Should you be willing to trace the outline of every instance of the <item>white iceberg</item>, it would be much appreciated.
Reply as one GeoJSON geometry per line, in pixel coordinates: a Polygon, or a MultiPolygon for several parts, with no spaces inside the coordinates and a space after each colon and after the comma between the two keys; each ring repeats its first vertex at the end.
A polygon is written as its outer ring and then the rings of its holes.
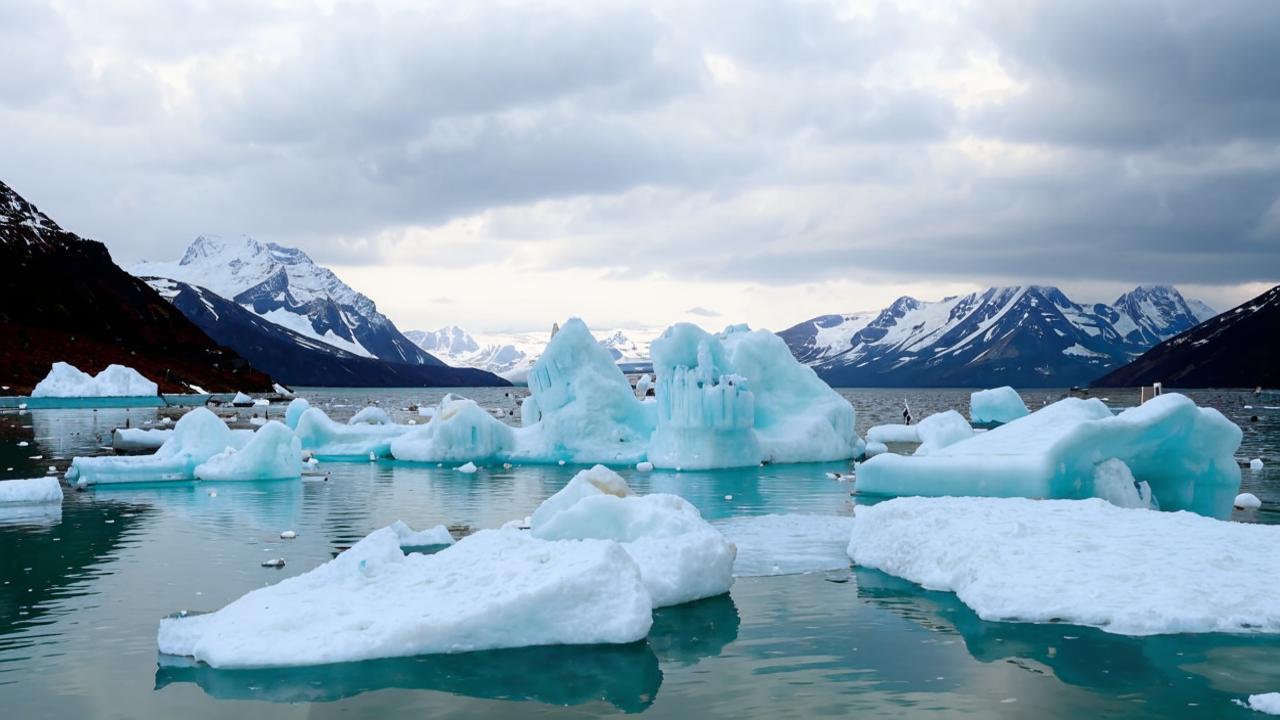
{"type": "Polygon", "coordinates": [[[973,437],[974,431],[961,414],[953,409],[927,416],[914,427],[921,442],[914,455],[928,455],[961,441],[973,437]]]}
{"type": "Polygon", "coordinates": [[[66,475],[67,479],[83,486],[108,483],[192,480],[196,466],[230,447],[241,447],[251,435],[233,433],[217,415],[202,406],[189,412],[174,425],[171,436],[153,455],[133,456],[121,456],[75,457],[66,475]]]}
{"type": "Polygon", "coordinates": [[[300,414],[295,430],[303,450],[308,450],[320,457],[340,457],[383,458],[392,456],[390,447],[392,440],[414,429],[418,426],[402,425],[372,425],[364,424],[350,425],[333,421],[319,408],[311,407],[300,414]]]}
{"type": "Polygon", "coordinates": [[[367,424],[370,425],[391,425],[392,421],[388,413],[383,409],[376,406],[367,406],[359,411],[348,420],[349,425],[367,424]]]}
{"type": "Polygon", "coordinates": [[[975,424],[1000,424],[1007,423],[1029,414],[1029,411],[1018,393],[1012,387],[1004,386],[997,388],[978,391],[971,394],[970,419],[975,424]]]}
{"type": "Polygon", "coordinates": [[[39,477],[39,478],[4,480],[0,482],[0,505],[37,505],[51,503],[61,503],[63,496],[61,485],[56,477],[39,477]]]}
{"type": "Polygon", "coordinates": [[[917,425],[893,424],[885,424],[871,427],[867,433],[866,441],[883,444],[894,443],[921,443],[917,425]]]}
{"type": "Polygon", "coordinates": [[[478,532],[435,554],[405,554],[393,529],[379,529],[333,560],[309,572],[249,593],[215,613],[162,620],[157,636],[160,653],[187,656],[221,668],[317,665],[370,659],[541,645],[627,643],[644,639],[652,623],[652,605],[635,562],[617,543],[603,541],[547,542],[518,531],[490,530],[478,532]]]}
{"type": "Polygon", "coordinates": [[[271,421],[262,426],[242,448],[229,447],[196,467],[193,472],[196,479],[211,481],[238,481],[300,478],[302,467],[301,448],[299,440],[287,426],[277,421],[271,421]]]}
{"type": "Polygon", "coordinates": [[[418,547],[425,547],[441,545],[452,545],[455,541],[445,525],[440,525],[421,531],[415,531],[402,521],[398,520],[389,527],[396,536],[401,548],[418,547]]]}
{"type": "Polygon", "coordinates": [[[231,404],[238,407],[251,407],[254,403],[253,398],[246,394],[238,391],[232,399],[231,404]]]}
{"type": "Polygon", "coordinates": [[[515,429],[495,418],[473,401],[448,394],[442,399],[429,421],[410,430],[392,440],[389,451],[396,459],[423,462],[457,462],[506,458],[515,446],[515,429]]]}
{"type": "Polygon", "coordinates": [[[1261,500],[1255,495],[1251,493],[1241,493],[1233,500],[1233,508],[1244,510],[1249,509],[1256,509],[1261,507],[1261,500]]]}
{"type": "Polygon", "coordinates": [[[733,581],[734,546],[702,518],[695,507],[679,496],[666,494],[632,495],[624,480],[603,466],[597,466],[578,475],[561,491],[547,500],[530,518],[530,532],[535,537],[548,540],[612,540],[618,542],[635,561],[655,607],[675,605],[727,593],[733,581]]]}
{"type": "Polygon", "coordinates": [[[1050,498],[1085,498],[1097,495],[1094,485],[1098,466],[1112,458],[1124,463],[1137,483],[1146,483],[1159,507],[1166,510],[1186,509],[1212,516],[1226,517],[1242,477],[1233,455],[1241,442],[1242,430],[1215,410],[1197,407],[1190,399],[1176,393],[1168,393],[1115,416],[1100,400],[1065,399],[1005,425],[922,456],[879,455],[857,466],[857,491],[871,495],[972,496],[1050,498]]]}
{"type": "Polygon", "coordinates": [[[128,452],[153,451],[157,449],[173,435],[173,429],[115,428],[112,433],[112,448],[117,451],[128,452]]]}
{"type": "Polygon", "coordinates": [[[1268,692],[1270,693],[1254,694],[1249,696],[1247,701],[1248,707],[1252,710],[1266,714],[1273,715],[1280,715],[1280,692],[1268,692]]]}
{"type": "Polygon", "coordinates": [[[285,424],[292,429],[296,429],[303,413],[305,413],[311,406],[309,402],[304,398],[299,398],[292,399],[286,408],[285,417],[285,424]]]}
{"type": "Polygon", "coordinates": [[[59,397],[63,398],[156,396],[158,392],[157,384],[148,380],[134,369],[116,364],[110,365],[95,376],[91,376],[72,365],[64,362],[55,362],[48,375],[35,386],[30,397],[59,397]]]}
{"type": "Polygon", "coordinates": [[[1120,508],[1098,499],[1038,501],[1024,498],[901,498],[858,508],[848,551],[854,563],[898,576],[933,590],[952,591],[985,621],[1062,622],[1099,627],[1108,632],[1130,635],[1194,632],[1280,633],[1280,527],[1220,521],[1189,512],[1166,513],[1120,508]]]}
{"type": "Polygon", "coordinates": [[[853,517],[791,514],[771,514],[760,516],[745,516],[716,521],[712,524],[738,549],[732,573],[738,577],[767,576],[809,573],[845,569],[850,566],[847,548],[854,521],[853,517]]]}

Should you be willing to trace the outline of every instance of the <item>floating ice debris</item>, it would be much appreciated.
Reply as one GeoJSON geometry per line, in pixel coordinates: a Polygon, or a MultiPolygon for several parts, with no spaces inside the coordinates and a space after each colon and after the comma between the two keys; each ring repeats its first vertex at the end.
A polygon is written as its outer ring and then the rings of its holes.
{"type": "Polygon", "coordinates": [[[29,442],[27,441],[20,441],[17,443],[17,447],[27,447],[29,446],[29,442]]]}
{"type": "Polygon", "coordinates": [[[1022,418],[923,456],[879,455],[858,466],[858,492],[884,495],[1033,497],[1038,498],[1082,498],[1096,495],[1094,484],[1098,465],[1112,458],[1124,463],[1137,482],[1147,482],[1156,503],[1164,510],[1188,509],[1205,514],[1226,517],[1239,486],[1240,470],[1233,458],[1242,437],[1241,430],[1214,409],[1198,408],[1190,399],[1175,393],[1168,393],[1116,415],[1098,400],[1065,399],[1022,418]]]}
{"type": "Polygon", "coordinates": [[[169,425],[173,424],[174,420],[170,417],[167,416],[160,419],[160,424],[165,425],[169,425]]]}
{"type": "Polygon", "coordinates": [[[1109,632],[1128,635],[1192,632],[1280,633],[1280,613],[1276,612],[1275,598],[1280,596],[1280,551],[1280,527],[1220,521],[1190,513],[1152,512],[1120,508],[1098,499],[1040,501],[1023,498],[901,498],[858,508],[848,551],[853,561],[937,590],[953,591],[985,621],[1062,622],[1094,626],[1109,632]]]}
{"type": "Polygon", "coordinates": [[[261,567],[281,568],[287,564],[283,558],[276,558],[263,561],[262,560],[261,567]]]}
{"type": "Polygon", "coordinates": [[[564,466],[566,463],[567,462],[563,460],[559,460],[557,465],[564,466]]]}
{"type": "Polygon", "coordinates": [[[217,497],[218,495],[217,491],[215,490],[209,490],[207,494],[208,497],[217,497]]]}
{"type": "Polygon", "coordinates": [[[375,406],[367,406],[359,411],[348,420],[349,425],[367,424],[370,425],[388,425],[393,423],[388,413],[382,408],[375,406]]]}
{"type": "Polygon", "coordinates": [[[283,386],[278,383],[273,383],[273,389],[275,393],[283,397],[288,397],[290,398],[294,396],[294,393],[287,388],[283,386]]]}
{"type": "Polygon", "coordinates": [[[760,516],[738,517],[715,521],[712,525],[737,547],[737,556],[733,568],[734,575],[740,577],[821,572],[848,568],[850,564],[847,549],[853,524],[853,517],[789,514],[773,514],[760,516]]]}
{"type": "Polygon", "coordinates": [[[201,480],[237,481],[242,480],[288,479],[300,477],[302,465],[300,443],[289,428],[280,422],[272,421],[260,428],[241,449],[229,448],[205,461],[194,469],[194,476],[201,480]]]}
{"type": "Polygon", "coordinates": [[[263,417],[259,417],[255,416],[250,418],[249,422],[251,425],[260,427],[265,425],[267,423],[267,419],[263,417]]]}
{"type": "Polygon", "coordinates": [[[490,460],[508,454],[515,446],[514,428],[492,417],[473,401],[448,394],[440,402],[429,422],[398,437],[391,442],[390,451],[396,459],[426,462],[457,462],[465,460],[490,460]]]}
{"type": "Polygon", "coordinates": [[[733,495],[731,494],[727,494],[724,496],[724,500],[729,501],[733,500],[733,495]]]}
{"type": "Polygon", "coordinates": [[[30,458],[28,459],[35,460],[42,460],[44,456],[42,455],[33,455],[28,457],[30,458]]]}
{"type": "Polygon", "coordinates": [[[642,400],[647,397],[649,391],[653,384],[652,378],[647,372],[638,378],[635,387],[636,395],[642,400]]]}
{"type": "Polygon", "coordinates": [[[647,461],[643,461],[636,464],[635,469],[641,472],[651,472],[654,468],[653,464],[647,461]]]}
{"type": "Polygon", "coordinates": [[[404,521],[398,520],[389,527],[396,534],[400,548],[415,547],[425,547],[441,545],[452,545],[455,541],[445,525],[440,525],[421,531],[413,531],[404,521]]]}
{"type": "Polygon", "coordinates": [[[1261,694],[1256,694],[1248,696],[1248,707],[1255,711],[1271,715],[1280,715],[1280,692],[1272,692],[1261,694]]]}
{"type": "Polygon", "coordinates": [[[728,592],[732,584],[732,568],[736,550],[724,537],[703,519],[695,507],[679,496],[662,494],[635,496],[621,477],[604,466],[599,465],[577,474],[565,488],[544,502],[531,516],[529,524],[534,537],[550,540],[612,540],[618,542],[635,561],[655,607],[675,605],[728,592]]]}
{"type": "Polygon", "coordinates": [[[26,410],[29,404],[25,403],[19,403],[18,408],[21,412],[21,410],[26,410]]]}
{"type": "Polygon", "coordinates": [[[57,471],[56,467],[52,465],[49,465],[47,471],[49,473],[56,473],[57,471]]]}
{"type": "Polygon", "coordinates": [[[477,472],[477,466],[472,462],[469,461],[464,464],[455,468],[456,471],[469,474],[477,472]]]}
{"type": "Polygon", "coordinates": [[[1242,493],[1237,496],[1233,502],[1233,507],[1241,510],[1261,508],[1261,501],[1257,496],[1251,493],[1242,493]]]}
{"type": "Polygon", "coordinates": [[[1263,461],[1259,458],[1255,458],[1250,461],[1249,466],[1252,471],[1261,471],[1264,467],[1263,461]]]}
{"type": "Polygon", "coordinates": [[[297,533],[292,530],[287,530],[280,533],[280,539],[294,539],[297,537],[297,533]]]}
{"type": "Polygon", "coordinates": [[[95,376],[91,376],[66,362],[58,362],[53,364],[48,375],[35,386],[30,397],[58,397],[69,398],[92,397],[121,397],[154,396],[158,394],[158,385],[148,380],[134,369],[116,364],[110,365],[95,376]]]}
{"type": "Polygon", "coordinates": [[[51,477],[7,480],[0,480],[0,505],[23,505],[53,503],[60,503],[63,497],[62,488],[57,478],[51,477]]]}
{"type": "Polygon", "coordinates": [[[253,435],[249,433],[239,434],[233,432],[212,412],[205,408],[196,408],[184,415],[175,425],[172,435],[153,455],[117,457],[107,456],[74,458],[67,472],[67,479],[86,486],[102,483],[139,482],[193,479],[195,467],[231,447],[242,447],[253,435]]]}
{"type": "Polygon", "coordinates": [[[507,462],[502,465],[504,469],[512,469],[513,465],[511,463],[507,462]]]}
{"type": "Polygon", "coordinates": [[[635,562],[619,544],[605,541],[551,542],[537,539],[522,531],[482,530],[435,554],[405,554],[394,531],[386,528],[375,532],[329,562],[309,572],[249,593],[214,613],[161,620],[158,636],[160,653],[187,656],[220,668],[317,665],[380,658],[539,645],[629,643],[644,639],[652,625],[651,602],[635,562]]]}
{"type": "Polygon", "coordinates": [[[253,406],[260,407],[265,407],[270,405],[270,401],[265,398],[258,398],[253,401],[253,406]]]}
{"type": "Polygon", "coordinates": [[[251,407],[254,403],[253,398],[242,392],[237,392],[231,402],[232,405],[238,407],[251,407]]]}
{"type": "Polygon", "coordinates": [[[1004,386],[997,388],[979,391],[971,393],[970,419],[974,424],[1008,423],[1030,413],[1019,394],[1011,387],[1004,386]]]}

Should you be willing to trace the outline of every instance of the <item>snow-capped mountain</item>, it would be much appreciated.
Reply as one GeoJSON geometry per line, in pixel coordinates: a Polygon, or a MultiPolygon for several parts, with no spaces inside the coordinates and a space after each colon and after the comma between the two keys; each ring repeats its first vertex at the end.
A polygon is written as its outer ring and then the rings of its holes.
{"type": "Polygon", "coordinates": [[[317,265],[302,251],[272,243],[264,243],[249,237],[227,238],[200,235],[177,262],[142,262],[128,269],[137,277],[162,277],[205,288],[250,310],[262,318],[300,334],[353,354],[397,363],[437,365],[443,364],[404,336],[387,317],[378,312],[373,300],[344,284],[331,270],[317,265]]]}
{"type": "MultiPolygon", "coordinates": [[[[432,331],[411,330],[405,334],[421,347],[452,366],[484,369],[517,384],[526,383],[528,374],[542,353],[551,336],[551,331],[520,333],[488,333],[474,336],[461,328],[451,325],[432,331]]],[[[650,370],[649,343],[658,334],[654,330],[614,330],[599,341],[611,354],[625,371],[646,371],[650,370]]]]}
{"type": "Polygon", "coordinates": [[[188,392],[197,385],[212,391],[269,391],[272,379],[230,349],[218,345],[144,283],[117,267],[104,245],[69,232],[0,181],[0,267],[4,268],[5,280],[0,285],[0,382],[13,393],[26,393],[48,373],[53,362],[67,361],[92,374],[115,362],[132,367],[159,385],[161,392],[188,392]]]}
{"type": "Polygon", "coordinates": [[[1280,337],[1280,285],[1247,302],[1212,318],[1155,346],[1132,362],[1109,373],[1096,381],[1095,385],[1109,387],[1134,387],[1160,382],[1171,388],[1188,388],[1207,387],[1280,388],[1280,365],[1275,358],[1275,338],[1280,337]]]}
{"type": "Polygon", "coordinates": [[[1214,312],[1198,301],[1188,302],[1172,287],[1141,287],[1121,296],[1114,305],[1074,303],[1056,288],[1043,286],[1000,287],[930,303],[903,296],[881,312],[820,316],[780,332],[795,356],[833,385],[885,387],[904,386],[986,386],[1008,384],[1027,388],[1085,384],[1108,369],[1126,363],[1155,343],[1190,328],[1214,312]]]}

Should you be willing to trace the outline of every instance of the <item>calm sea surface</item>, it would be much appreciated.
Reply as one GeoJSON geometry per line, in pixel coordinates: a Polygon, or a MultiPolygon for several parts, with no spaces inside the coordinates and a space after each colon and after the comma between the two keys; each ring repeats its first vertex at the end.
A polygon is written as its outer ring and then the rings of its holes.
{"type": "MultiPolygon", "coordinates": [[[[655,717],[806,718],[819,716],[1132,717],[1258,717],[1233,702],[1251,693],[1280,690],[1280,639],[1225,635],[1179,635],[1132,639],[1074,626],[983,622],[948,593],[929,592],[881,573],[856,569],[846,583],[824,574],[739,579],[729,596],[659,611],[647,642],[621,647],[557,647],[404,659],[281,671],[227,671],[158,664],[155,639],[158,619],[177,610],[215,610],[248,591],[312,569],[370,532],[401,518],[417,529],[440,523],[486,529],[528,514],[581,468],[526,466],[482,469],[473,475],[405,463],[323,463],[328,481],[128,486],[67,493],[59,517],[0,519],[0,718],[210,718],[589,717],[633,713],[655,717]],[[286,557],[281,570],[259,567],[263,558],[286,557]],[[285,528],[298,532],[296,541],[278,539],[285,528]]],[[[621,472],[638,492],[672,492],[688,498],[710,519],[776,513],[850,515],[855,501],[847,486],[824,476],[851,466],[839,463],[699,473],[621,472]]],[[[43,475],[50,465],[63,472],[74,455],[100,454],[116,425],[144,426],[186,411],[175,409],[3,411],[0,415],[0,479],[43,475]]],[[[1199,402],[1220,409],[1245,429],[1241,460],[1260,456],[1268,465],[1262,472],[1244,471],[1244,489],[1262,497],[1263,511],[1235,514],[1241,522],[1280,523],[1280,409],[1266,409],[1247,392],[1189,392],[1199,402]]],[[[858,430],[899,419],[904,398],[918,417],[952,407],[967,413],[968,391],[844,390],[858,411],[858,430]]],[[[313,389],[301,393],[339,420],[375,401],[403,422],[417,415],[406,408],[440,399],[437,391],[313,389]]],[[[480,389],[460,392],[489,407],[513,410],[520,390],[480,389]]],[[[1023,396],[1032,409],[1062,396],[1061,391],[1028,391],[1023,396]]],[[[1117,409],[1137,402],[1132,392],[1095,393],[1117,409]]]]}

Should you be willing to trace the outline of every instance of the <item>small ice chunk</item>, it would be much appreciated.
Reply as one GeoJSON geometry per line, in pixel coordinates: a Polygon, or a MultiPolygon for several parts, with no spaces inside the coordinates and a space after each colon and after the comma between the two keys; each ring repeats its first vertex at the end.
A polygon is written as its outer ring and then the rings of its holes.
{"type": "Polygon", "coordinates": [[[231,404],[238,407],[248,407],[254,404],[253,398],[242,392],[237,392],[233,398],[231,404]]]}
{"type": "Polygon", "coordinates": [[[253,401],[253,406],[260,407],[267,407],[270,405],[270,401],[265,398],[258,398],[253,401]]]}
{"type": "Polygon", "coordinates": [[[1030,413],[1020,396],[1012,387],[1004,386],[996,388],[974,392],[971,396],[970,419],[974,424],[1008,423],[1030,413]]]}
{"type": "Polygon", "coordinates": [[[112,448],[118,451],[133,452],[148,450],[156,450],[174,434],[172,429],[115,428],[112,432],[112,448]]]}
{"type": "Polygon", "coordinates": [[[282,558],[276,558],[272,559],[266,560],[261,563],[261,567],[281,568],[286,565],[286,561],[282,558]]]}
{"type": "Polygon", "coordinates": [[[374,425],[391,425],[392,421],[388,413],[383,409],[379,407],[370,405],[364,408],[359,411],[348,420],[348,425],[357,425],[361,424],[374,425]]]}
{"type": "Polygon", "coordinates": [[[867,433],[867,442],[883,444],[892,443],[919,443],[918,425],[889,424],[871,427],[867,433]]]}
{"type": "Polygon", "coordinates": [[[455,468],[456,471],[469,474],[477,472],[477,466],[472,462],[469,461],[464,464],[455,468]]]}
{"type": "Polygon", "coordinates": [[[320,408],[310,407],[301,412],[296,424],[296,433],[301,441],[303,450],[311,450],[316,455],[322,457],[349,457],[353,458],[373,456],[374,459],[391,456],[390,443],[397,437],[417,429],[417,426],[393,424],[389,425],[372,425],[364,424],[350,425],[333,421],[320,408]]]}
{"type": "Polygon", "coordinates": [[[1280,715],[1280,692],[1272,692],[1261,694],[1256,694],[1248,696],[1248,707],[1255,711],[1271,715],[1280,715]]]}
{"type": "Polygon", "coordinates": [[[456,462],[466,460],[492,460],[504,455],[515,446],[515,437],[513,428],[492,416],[472,400],[451,395],[443,398],[429,422],[394,439],[390,445],[391,454],[397,459],[424,462],[456,462]]]}
{"type": "Polygon", "coordinates": [[[1243,510],[1252,509],[1256,509],[1261,507],[1261,501],[1257,496],[1251,493],[1242,493],[1237,495],[1233,503],[1234,508],[1243,510]]]}
{"type": "Polygon", "coordinates": [[[389,527],[397,536],[400,547],[422,547],[442,545],[452,545],[455,541],[445,525],[440,525],[421,531],[413,531],[404,521],[398,520],[389,527]]]}
{"type": "Polygon", "coordinates": [[[1255,458],[1250,461],[1249,466],[1252,471],[1261,471],[1264,467],[1263,461],[1259,458],[1255,458]]]}
{"type": "Polygon", "coordinates": [[[888,449],[885,443],[877,441],[870,441],[866,443],[865,449],[865,453],[868,458],[888,452],[888,449]]]}
{"type": "Polygon", "coordinates": [[[53,477],[41,477],[37,478],[6,480],[0,481],[0,504],[6,505],[56,503],[60,503],[63,498],[62,488],[57,478],[53,477]]]}
{"type": "Polygon", "coordinates": [[[292,530],[287,530],[280,533],[280,539],[294,539],[297,537],[297,533],[292,530]]]}
{"type": "Polygon", "coordinates": [[[17,443],[17,447],[27,447],[29,446],[29,442],[27,441],[20,441],[17,443]]]}
{"type": "Polygon", "coordinates": [[[647,461],[643,461],[636,464],[636,470],[643,472],[651,472],[654,468],[653,464],[647,461]]]}

